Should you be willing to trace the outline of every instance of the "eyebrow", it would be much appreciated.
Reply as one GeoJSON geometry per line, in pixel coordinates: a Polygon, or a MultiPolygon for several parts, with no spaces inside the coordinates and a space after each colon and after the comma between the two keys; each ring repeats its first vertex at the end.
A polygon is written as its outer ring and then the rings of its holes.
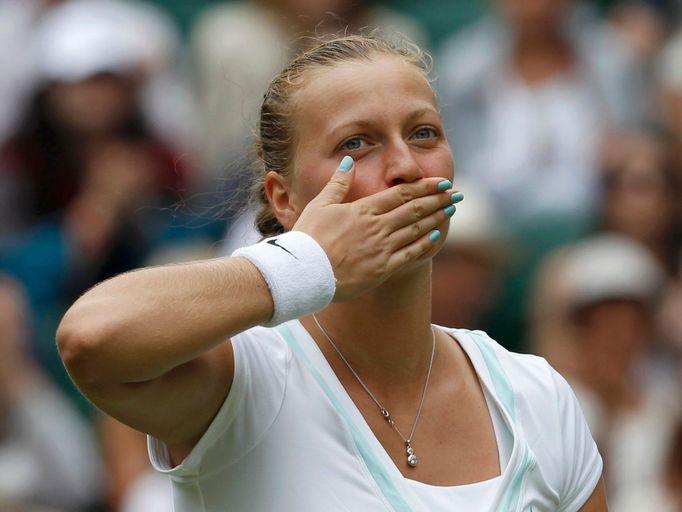
{"type": "MultiPolygon", "coordinates": [[[[358,119],[342,123],[333,127],[329,130],[328,134],[332,135],[339,131],[354,127],[365,128],[371,126],[373,122],[362,119],[358,119]]],[[[413,121],[427,114],[433,114],[440,115],[436,109],[432,107],[426,107],[424,108],[416,109],[408,114],[405,120],[408,123],[413,121]]]]}

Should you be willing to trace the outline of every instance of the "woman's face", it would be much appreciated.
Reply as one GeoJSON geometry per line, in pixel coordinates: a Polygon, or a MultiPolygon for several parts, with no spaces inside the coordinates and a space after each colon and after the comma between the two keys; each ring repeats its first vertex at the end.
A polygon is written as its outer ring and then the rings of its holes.
{"type": "Polygon", "coordinates": [[[523,31],[531,30],[535,31],[546,27],[550,27],[554,26],[561,21],[571,3],[571,0],[498,0],[497,7],[510,24],[518,30],[523,31]]]}
{"type": "Polygon", "coordinates": [[[677,218],[679,210],[679,199],[666,176],[665,159],[656,143],[652,141],[631,141],[630,155],[614,170],[607,171],[607,184],[604,203],[604,221],[609,228],[626,233],[645,243],[652,242],[659,243],[666,240],[677,218]]]}
{"type": "MultiPolygon", "coordinates": [[[[345,155],[350,155],[355,161],[353,183],[345,201],[351,201],[374,194],[395,185],[428,177],[453,178],[454,164],[430,84],[418,68],[394,56],[382,56],[366,61],[354,61],[310,72],[305,76],[307,83],[294,97],[294,162],[290,188],[290,202],[299,214],[308,202],[320,192],[345,155]]],[[[447,229],[447,220],[442,228],[443,234],[447,229]]]]}
{"type": "Polygon", "coordinates": [[[52,117],[57,124],[67,129],[84,135],[103,134],[117,130],[135,108],[136,95],[135,84],[131,78],[112,74],[103,73],[75,82],[54,83],[48,89],[48,106],[52,117]]]}

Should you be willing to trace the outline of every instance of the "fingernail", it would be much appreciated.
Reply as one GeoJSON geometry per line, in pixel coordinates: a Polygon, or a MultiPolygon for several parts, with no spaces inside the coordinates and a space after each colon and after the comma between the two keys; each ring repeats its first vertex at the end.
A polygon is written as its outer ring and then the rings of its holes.
{"type": "Polygon", "coordinates": [[[444,180],[438,183],[438,190],[441,191],[445,191],[452,187],[452,185],[451,181],[447,180],[444,180]]]}
{"type": "Polygon", "coordinates": [[[428,237],[430,241],[434,242],[440,238],[441,234],[441,233],[439,230],[435,229],[429,233],[428,237]]]}
{"type": "Polygon", "coordinates": [[[444,209],[445,215],[448,217],[452,217],[456,211],[456,209],[457,209],[455,205],[452,205],[445,208],[444,209]]]}
{"type": "Polygon", "coordinates": [[[451,195],[451,200],[453,203],[457,203],[462,201],[464,198],[464,196],[462,192],[456,192],[451,195]]]}
{"type": "Polygon", "coordinates": [[[339,172],[346,172],[350,171],[353,166],[354,161],[352,157],[348,155],[344,156],[338,168],[339,172]]]}

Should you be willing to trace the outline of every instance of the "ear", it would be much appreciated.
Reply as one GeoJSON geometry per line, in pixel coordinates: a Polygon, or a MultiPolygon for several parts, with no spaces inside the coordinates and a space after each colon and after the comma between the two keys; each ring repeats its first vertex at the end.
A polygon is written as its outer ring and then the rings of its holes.
{"type": "Polygon", "coordinates": [[[291,230],[293,226],[298,219],[299,213],[294,204],[292,198],[289,185],[284,177],[280,174],[274,171],[270,171],[265,175],[264,186],[265,193],[275,216],[282,226],[287,230],[291,230]]]}

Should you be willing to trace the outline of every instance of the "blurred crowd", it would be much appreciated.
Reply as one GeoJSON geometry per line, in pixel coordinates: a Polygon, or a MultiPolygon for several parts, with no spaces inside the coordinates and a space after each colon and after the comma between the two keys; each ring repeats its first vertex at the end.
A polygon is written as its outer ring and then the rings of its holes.
{"type": "Polygon", "coordinates": [[[628,0],[605,2],[569,0],[491,0],[479,17],[464,26],[455,22],[451,2],[429,3],[430,18],[415,15],[421,2],[353,0],[206,0],[190,19],[180,19],[170,0],[0,0],[0,299],[0,512],[158,512],[172,510],[169,483],[148,465],[145,437],[92,408],[71,384],[55,349],[54,332],[64,311],[80,294],[101,280],[138,267],[225,255],[257,239],[249,199],[254,124],[266,85],[288,59],[319,35],[378,29],[386,37],[408,37],[434,54],[434,84],[456,163],[455,186],[465,194],[433,271],[434,323],[485,330],[510,349],[545,356],[572,384],[602,454],[611,511],[682,511],[682,3],[678,0],[628,0]],[[437,34],[427,20],[438,18],[440,28],[452,16],[450,34],[437,34]]]}

